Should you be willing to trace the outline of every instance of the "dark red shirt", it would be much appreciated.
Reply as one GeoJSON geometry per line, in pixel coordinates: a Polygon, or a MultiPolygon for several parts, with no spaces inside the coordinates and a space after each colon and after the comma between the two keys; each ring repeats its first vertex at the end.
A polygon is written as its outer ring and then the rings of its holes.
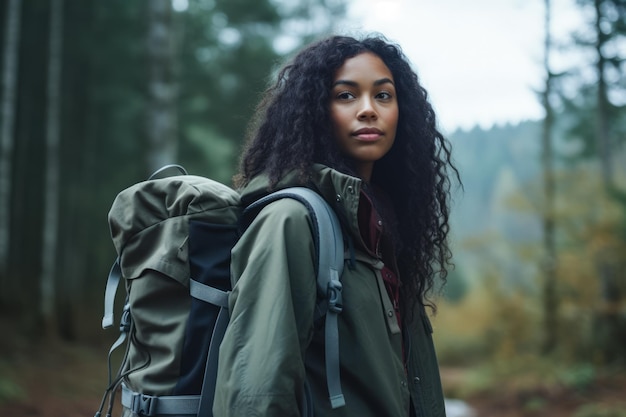
{"type": "MultiPolygon", "coordinates": [[[[384,262],[384,266],[381,271],[385,286],[394,306],[398,323],[401,329],[400,300],[400,280],[398,279],[393,242],[391,232],[382,217],[376,209],[370,196],[362,191],[359,206],[358,215],[359,227],[361,235],[369,251],[384,262]]],[[[384,198],[377,198],[378,205],[383,204],[384,198]]],[[[390,213],[388,206],[384,211],[390,213]]]]}

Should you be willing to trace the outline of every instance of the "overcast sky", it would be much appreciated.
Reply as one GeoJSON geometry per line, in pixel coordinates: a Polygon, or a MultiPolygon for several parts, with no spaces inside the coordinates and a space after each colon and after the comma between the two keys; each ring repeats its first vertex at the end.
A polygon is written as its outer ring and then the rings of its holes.
{"type": "MultiPolygon", "coordinates": [[[[413,64],[430,95],[442,127],[449,132],[457,128],[468,128],[478,125],[487,128],[494,124],[541,118],[543,113],[533,88],[541,88],[543,75],[544,0],[350,0],[348,23],[341,26],[341,32],[379,31],[400,45],[413,64]]],[[[563,38],[582,21],[573,0],[553,0],[553,33],[556,38],[563,38]]],[[[555,60],[555,66],[565,65],[555,60]]]]}

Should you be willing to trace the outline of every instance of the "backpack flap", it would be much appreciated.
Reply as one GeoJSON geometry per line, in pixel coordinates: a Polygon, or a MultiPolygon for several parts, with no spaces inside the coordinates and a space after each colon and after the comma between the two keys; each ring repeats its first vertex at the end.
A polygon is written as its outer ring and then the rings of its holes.
{"type": "Polygon", "coordinates": [[[227,186],[203,177],[186,175],[141,182],[122,191],[115,200],[109,213],[109,222],[112,240],[119,256],[122,275],[127,279],[134,279],[147,269],[153,269],[180,280],[182,284],[188,287],[189,269],[187,246],[187,240],[190,220],[197,218],[203,221],[220,224],[236,224],[238,213],[231,208],[239,206],[239,195],[227,186]]]}

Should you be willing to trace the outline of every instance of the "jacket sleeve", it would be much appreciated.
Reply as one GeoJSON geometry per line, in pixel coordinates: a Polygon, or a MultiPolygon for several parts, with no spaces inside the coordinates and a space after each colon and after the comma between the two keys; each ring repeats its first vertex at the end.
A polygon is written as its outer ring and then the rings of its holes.
{"type": "Polygon", "coordinates": [[[286,198],[270,204],[262,210],[233,249],[231,264],[231,276],[234,286],[229,300],[230,322],[220,349],[217,386],[213,411],[216,417],[243,416],[286,417],[299,416],[305,375],[304,354],[313,334],[313,318],[316,295],[314,267],[315,252],[308,211],[301,203],[286,198]]]}

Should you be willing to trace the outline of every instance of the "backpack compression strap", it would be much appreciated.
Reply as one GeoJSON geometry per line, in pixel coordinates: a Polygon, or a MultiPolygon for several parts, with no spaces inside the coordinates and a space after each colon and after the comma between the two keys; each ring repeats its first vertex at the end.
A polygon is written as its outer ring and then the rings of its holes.
{"type": "Polygon", "coordinates": [[[201,395],[199,399],[197,408],[199,416],[213,417],[212,409],[217,381],[217,370],[220,344],[223,339],[229,321],[228,306],[228,297],[229,293],[202,283],[192,279],[190,281],[190,293],[192,297],[201,300],[219,307],[219,311],[213,331],[207,357],[201,395]]]}
{"type": "Polygon", "coordinates": [[[312,190],[304,187],[291,187],[270,194],[258,200],[246,208],[243,215],[249,218],[252,212],[252,218],[264,207],[271,202],[284,198],[291,198],[299,201],[307,207],[313,220],[314,226],[314,231],[313,235],[317,260],[316,266],[317,282],[317,290],[322,299],[315,317],[317,319],[325,315],[325,356],[327,380],[330,401],[333,409],[345,406],[345,400],[341,389],[339,363],[339,352],[338,315],[342,310],[342,285],[340,281],[344,263],[344,244],[342,231],[339,220],[333,210],[319,194],[312,190]]]}

